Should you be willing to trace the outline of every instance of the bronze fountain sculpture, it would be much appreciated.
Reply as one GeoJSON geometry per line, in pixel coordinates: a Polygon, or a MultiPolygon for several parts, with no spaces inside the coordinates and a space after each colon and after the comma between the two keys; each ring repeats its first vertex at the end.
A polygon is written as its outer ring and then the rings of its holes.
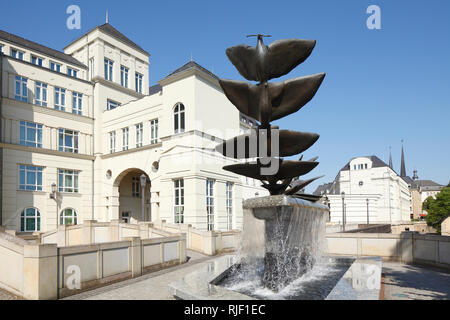
{"type": "Polygon", "coordinates": [[[325,77],[325,73],[307,76],[276,83],[268,83],[269,80],[285,75],[308,58],[315,46],[316,41],[295,39],[277,40],[267,47],[263,42],[263,37],[271,37],[259,34],[247,37],[256,36],[258,40],[256,48],[245,45],[240,45],[226,49],[226,54],[242,76],[248,80],[260,82],[255,85],[242,81],[220,80],[220,84],[226,96],[240,112],[260,122],[259,126],[250,133],[236,137],[217,146],[216,150],[226,156],[238,159],[258,158],[256,162],[224,166],[225,170],[262,181],[264,187],[273,195],[290,195],[317,202],[318,197],[311,195],[297,193],[319,177],[303,181],[288,189],[294,178],[307,174],[318,165],[317,158],[306,161],[291,161],[283,160],[282,157],[292,156],[303,152],[312,146],[319,138],[318,134],[283,130],[270,126],[271,121],[277,120],[296,112],[309,102],[313,98],[325,77]],[[278,172],[271,174],[264,173],[262,169],[266,168],[268,160],[277,162],[278,172]],[[271,150],[274,143],[278,150],[271,150]],[[240,144],[243,148],[239,149],[240,144]]]}

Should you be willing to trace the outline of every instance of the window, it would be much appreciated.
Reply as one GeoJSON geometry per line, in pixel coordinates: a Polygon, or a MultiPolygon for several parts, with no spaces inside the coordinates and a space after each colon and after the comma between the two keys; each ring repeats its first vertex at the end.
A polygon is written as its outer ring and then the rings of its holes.
{"type": "Polygon", "coordinates": [[[82,113],[82,102],[83,96],[81,93],[73,92],[72,95],[72,113],[75,114],[81,115],[82,113]]]}
{"type": "Polygon", "coordinates": [[[129,69],[123,66],[121,66],[121,84],[123,87],[128,88],[128,73],[129,69]]]}
{"type": "Polygon", "coordinates": [[[58,169],[58,188],[59,192],[72,193],[78,193],[79,191],[79,173],[78,171],[62,169],[58,169]]]}
{"type": "Polygon", "coordinates": [[[104,75],[106,80],[113,81],[113,61],[110,60],[105,58],[104,61],[104,75]]]}
{"type": "Polygon", "coordinates": [[[36,232],[40,231],[40,213],[38,209],[34,208],[27,208],[21,212],[21,232],[36,232]]]}
{"type": "Polygon", "coordinates": [[[93,58],[92,57],[89,61],[89,69],[90,79],[92,79],[94,77],[95,73],[95,59],[93,58]]]}
{"type": "Polygon", "coordinates": [[[65,111],[65,102],[66,90],[58,87],[55,87],[55,102],[54,100],[55,105],[55,109],[58,110],[65,111]]]}
{"type": "Polygon", "coordinates": [[[77,76],[78,70],[71,68],[68,67],[67,69],[67,73],[69,76],[77,78],[77,76]]]}
{"type": "Polygon", "coordinates": [[[135,86],[136,84],[136,92],[141,93],[143,92],[142,87],[143,89],[143,75],[138,73],[136,73],[135,78],[136,82],[135,86]]]}
{"type": "Polygon", "coordinates": [[[174,129],[175,133],[181,133],[185,131],[185,108],[183,104],[180,103],[176,105],[174,109],[174,129]]]}
{"type": "Polygon", "coordinates": [[[179,224],[183,224],[184,222],[184,180],[182,179],[177,179],[179,180],[174,180],[174,223],[179,224]]]}
{"type": "Polygon", "coordinates": [[[132,177],[132,197],[139,198],[140,198],[140,178],[138,177],[132,177]]]}
{"type": "Polygon", "coordinates": [[[214,229],[214,180],[208,179],[206,181],[206,199],[207,219],[207,230],[209,231],[213,231],[214,229]]]}
{"type": "Polygon", "coordinates": [[[151,131],[151,144],[155,144],[158,143],[158,119],[155,119],[150,121],[151,131]]]}
{"type": "Polygon", "coordinates": [[[42,148],[42,130],[43,126],[40,124],[38,124],[31,122],[20,121],[20,145],[39,148],[42,148]]]}
{"type": "Polygon", "coordinates": [[[112,110],[120,106],[120,103],[110,100],[107,100],[107,108],[108,112],[110,110],[112,110]]]}
{"type": "Polygon", "coordinates": [[[46,107],[47,105],[47,84],[46,84],[40,82],[36,82],[35,97],[35,104],[41,106],[46,107]]]}
{"type": "Polygon", "coordinates": [[[3,46],[4,45],[0,44],[0,53],[3,53],[3,46]]]}
{"type": "Polygon", "coordinates": [[[130,149],[129,148],[129,128],[123,128],[122,131],[123,145],[122,143],[123,151],[130,149]]]}
{"type": "Polygon", "coordinates": [[[232,230],[233,226],[233,183],[227,182],[226,185],[226,200],[227,220],[228,230],[232,230]]]}
{"type": "Polygon", "coordinates": [[[368,164],[365,164],[365,169],[368,169],[368,164]]]}
{"type": "Polygon", "coordinates": [[[136,125],[136,148],[142,147],[143,129],[143,124],[141,123],[136,125]]]}
{"type": "Polygon", "coordinates": [[[61,64],[56,63],[52,61],[50,63],[50,69],[57,72],[61,72],[61,64]]]}
{"type": "Polygon", "coordinates": [[[43,168],[39,167],[23,165],[19,165],[19,190],[26,191],[42,191],[42,178],[43,168]]]}
{"type": "Polygon", "coordinates": [[[110,137],[110,153],[114,153],[115,152],[116,138],[116,132],[114,131],[109,133],[110,137]]]}
{"type": "Polygon", "coordinates": [[[19,101],[27,102],[28,101],[28,97],[27,80],[26,78],[19,76],[15,76],[15,99],[19,101]]]}
{"type": "Polygon", "coordinates": [[[59,151],[75,153],[78,153],[78,139],[79,133],[75,131],[60,128],[59,131],[59,151]]]}
{"type": "Polygon", "coordinates": [[[75,210],[71,208],[67,208],[67,209],[62,210],[60,216],[60,225],[77,225],[77,214],[75,210]]]}
{"type": "Polygon", "coordinates": [[[43,59],[39,57],[33,56],[31,58],[31,63],[37,65],[42,66],[43,64],[43,59]]]}
{"type": "Polygon", "coordinates": [[[24,53],[21,51],[15,49],[11,49],[11,57],[18,59],[23,60],[24,53]]]}

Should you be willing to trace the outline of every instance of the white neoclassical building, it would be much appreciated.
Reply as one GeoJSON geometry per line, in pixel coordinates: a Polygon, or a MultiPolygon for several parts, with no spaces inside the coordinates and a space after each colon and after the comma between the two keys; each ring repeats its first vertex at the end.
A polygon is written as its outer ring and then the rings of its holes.
{"type": "Polygon", "coordinates": [[[327,198],[330,206],[330,222],[341,224],[344,219],[347,224],[367,224],[367,215],[369,215],[369,224],[393,224],[406,222],[410,222],[410,215],[412,211],[411,204],[411,195],[407,184],[391,167],[375,156],[370,156],[366,157],[357,157],[349,161],[339,172],[334,182],[319,187],[314,194],[322,195],[327,198]]]}
{"type": "Polygon", "coordinates": [[[227,99],[221,90],[216,76],[194,62],[189,62],[149,89],[149,53],[144,50],[107,23],[95,28],[67,46],[63,53],[0,30],[0,107],[1,121],[0,134],[1,202],[0,225],[19,232],[44,232],[55,229],[60,224],[79,224],[86,220],[108,221],[122,219],[131,222],[138,220],[154,221],[160,219],[170,222],[192,224],[195,228],[222,230],[241,228],[242,219],[242,199],[266,194],[257,182],[222,170],[223,165],[234,163],[213,150],[217,144],[250,128],[256,122],[241,115],[227,99]],[[146,187],[143,192],[141,181],[142,177],[146,187]]]}

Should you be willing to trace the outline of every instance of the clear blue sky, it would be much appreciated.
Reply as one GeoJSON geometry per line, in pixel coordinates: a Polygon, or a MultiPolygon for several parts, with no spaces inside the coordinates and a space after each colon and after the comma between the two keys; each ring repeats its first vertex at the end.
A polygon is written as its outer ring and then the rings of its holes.
{"type": "Polygon", "coordinates": [[[307,191],[312,191],[320,183],[332,181],[340,169],[352,158],[357,156],[376,155],[387,162],[391,145],[395,169],[399,172],[401,140],[405,140],[406,165],[409,176],[416,167],[421,179],[431,179],[442,184],[448,184],[450,176],[450,0],[409,0],[382,1],[350,0],[256,1],[252,0],[134,1],[76,1],[54,0],[11,2],[0,12],[0,29],[4,30],[60,50],[67,44],[92,28],[105,22],[105,13],[108,8],[111,24],[150,53],[150,83],[154,84],[174,70],[190,60],[191,53],[195,61],[223,78],[243,80],[225,56],[225,48],[242,43],[254,45],[255,40],[244,38],[249,33],[262,33],[274,35],[272,39],[295,38],[316,39],[317,45],[311,57],[288,76],[293,77],[326,71],[327,77],[314,100],[297,113],[278,122],[281,128],[321,133],[321,139],[305,153],[305,157],[320,156],[321,163],[310,175],[327,175],[307,191]],[[72,4],[80,5],[82,13],[82,30],[68,30],[66,26],[66,7],[72,4]],[[366,26],[366,8],[373,3],[381,8],[382,30],[368,30],[366,26]]]}

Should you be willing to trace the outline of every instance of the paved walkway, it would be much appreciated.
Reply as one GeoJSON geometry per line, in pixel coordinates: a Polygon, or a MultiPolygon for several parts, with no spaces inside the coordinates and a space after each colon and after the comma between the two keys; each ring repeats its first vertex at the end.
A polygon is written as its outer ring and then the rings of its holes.
{"type": "Polygon", "coordinates": [[[0,301],[3,300],[22,300],[22,298],[16,296],[11,293],[8,292],[2,289],[0,289],[0,301]]]}
{"type": "Polygon", "coordinates": [[[65,298],[67,300],[172,300],[174,299],[169,292],[168,288],[168,284],[175,281],[196,270],[202,265],[204,265],[213,259],[218,258],[203,255],[189,250],[187,250],[187,256],[191,258],[187,263],[170,268],[147,274],[141,277],[128,280],[65,298]]]}
{"type": "Polygon", "coordinates": [[[391,262],[383,262],[383,273],[385,273],[385,300],[439,300],[443,299],[450,300],[450,272],[439,269],[428,267],[415,266],[391,262]]]}

